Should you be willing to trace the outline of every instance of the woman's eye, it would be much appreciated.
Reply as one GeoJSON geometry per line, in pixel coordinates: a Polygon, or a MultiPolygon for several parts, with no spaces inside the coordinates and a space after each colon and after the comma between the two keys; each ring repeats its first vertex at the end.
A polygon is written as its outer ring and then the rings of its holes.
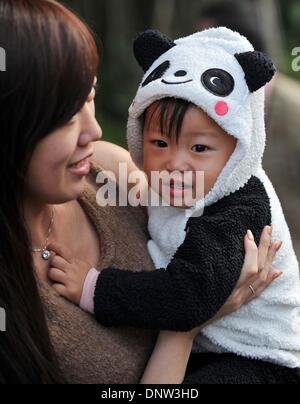
{"type": "Polygon", "coordinates": [[[208,147],[203,145],[196,145],[192,147],[192,151],[193,151],[197,153],[201,153],[206,151],[207,149],[208,151],[208,147]]]}
{"type": "Polygon", "coordinates": [[[156,146],[160,148],[164,148],[168,147],[168,144],[166,142],[159,140],[154,140],[152,143],[156,146]]]}

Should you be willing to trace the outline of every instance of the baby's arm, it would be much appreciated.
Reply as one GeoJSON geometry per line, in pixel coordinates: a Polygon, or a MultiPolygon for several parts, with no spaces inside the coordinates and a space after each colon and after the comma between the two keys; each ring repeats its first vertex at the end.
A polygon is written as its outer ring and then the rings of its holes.
{"type": "MultiPolygon", "coordinates": [[[[149,272],[134,272],[111,268],[104,269],[97,278],[94,300],[94,308],[96,319],[104,326],[119,326],[123,325],[164,330],[188,331],[206,322],[215,316],[230,296],[239,279],[243,265],[245,253],[244,244],[244,237],[248,229],[252,229],[257,243],[264,227],[270,224],[270,206],[263,187],[257,179],[253,179],[245,188],[206,208],[204,216],[190,219],[188,232],[185,240],[166,269],[149,272]]],[[[54,285],[60,294],[78,303],[73,297],[76,282],[72,278],[79,270],[81,282],[80,286],[82,294],[83,281],[89,268],[72,268],[72,258],[68,255],[63,272],[58,279],[57,268],[50,269],[50,279],[64,285],[54,285]],[[66,281],[69,285],[66,289],[66,281]]]]}
{"type": "Polygon", "coordinates": [[[187,331],[208,321],[218,312],[230,296],[238,281],[242,270],[245,252],[244,245],[244,237],[248,229],[252,229],[258,244],[264,226],[271,224],[271,218],[269,201],[264,188],[258,179],[253,178],[245,188],[221,200],[217,203],[206,208],[203,216],[190,219],[188,224],[189,228],[185,241],[179,248],[166,270],[158,270],[154,272],[139,272],[135,273],[114,268],[104,269],[98,279],[94,298],[95,308],[95,316],[102,325],[109,326],[123,325],[174,331],[187,331]]]}
{"type": "Polygon", "coordinates": [[[91,268],[91,264],[73,257],[72,253],[66,247],[62,247],[57,244],[52,242],[53,243],[48,244],[48,248],[52,253],[50,258],[48,274],[49,279],[53,282],[53,287],[56,292],[70,301],[78,305],[83,297],[86,305],[85,309],[93,314],[93,297],[97,278],[99,274],[95,269],[91,268]],[[93,281],[94,279],[94,284],[92,284],[91,276],[88,275],[94,274],[93,281]],[[89,289],[91,291],[88,299],[86,295],[89,289]],[[85,284],[85,295],[83,296],[84,286],[85,284]],[[89,277],[90,282],[87,282],[89,277]]]}

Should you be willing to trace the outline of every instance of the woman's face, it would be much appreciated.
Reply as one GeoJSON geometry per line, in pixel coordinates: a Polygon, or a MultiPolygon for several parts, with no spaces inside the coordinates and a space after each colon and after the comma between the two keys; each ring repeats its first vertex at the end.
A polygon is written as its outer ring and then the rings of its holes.
{"type": "Polygon", "coordinates": [[[93,88],[86,102],[80,111],[64,126],[51,133],[39,142],[33,153],[26,176],[26,189],[27,197],[43,204],[58,204],[67,202],[78,198],[83,190],[86,176],[90,170],[90,160],[93,154],[93,142],[99,139],[102,135],[101,129],[95,118],[95,106],[94,102],[95,94],[95,89],[93,88]]]}

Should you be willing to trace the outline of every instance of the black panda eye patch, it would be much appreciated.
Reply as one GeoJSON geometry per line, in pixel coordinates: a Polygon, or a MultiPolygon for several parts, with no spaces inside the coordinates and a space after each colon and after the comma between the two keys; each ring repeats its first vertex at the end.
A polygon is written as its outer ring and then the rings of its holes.
{"type": "Polygon", "coordinates": [[[165,61],[154,70],[149,75],[145,80],[142,85],[142,87],[144,87],[150,83],[161,78],[169,68],[170,67],[170,63],[169,61],[165,61]]]}
{"type": "Polygon", "coordinates": [[[217,96],[225,97],[229,95],[233,91],[235,83],[233,77],[227,72],[221,69],[214,68],[216,69],[210,69],[204,72],[201,78],[201,81],[203,85],[208,91],[217,96]]]}

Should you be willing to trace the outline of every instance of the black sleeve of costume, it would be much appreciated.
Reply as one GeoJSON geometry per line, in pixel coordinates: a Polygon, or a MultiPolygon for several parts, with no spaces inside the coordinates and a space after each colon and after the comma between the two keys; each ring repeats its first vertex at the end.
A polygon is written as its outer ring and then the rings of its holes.
{"type": "Polygon", "coordinates": [[[166,330],[187,331],[205,323],[217,313],[231,294],[240,276],[244,260],[244,238],[248,229],[251,229],[258,244],[264,226],[271,224],[270,201],[263,185],[257,177],[252,177],[244,188],[233,194],[206,208],[203,216],[190,219],[187,226],[189,230],[184,242],[180,247],[166,270],[159,270],[152,272],[133,272],[110,268],[104,269],[98,279],[94,298],[96,319],[104,326],[116,326],[120,325],[166,330]]]}

